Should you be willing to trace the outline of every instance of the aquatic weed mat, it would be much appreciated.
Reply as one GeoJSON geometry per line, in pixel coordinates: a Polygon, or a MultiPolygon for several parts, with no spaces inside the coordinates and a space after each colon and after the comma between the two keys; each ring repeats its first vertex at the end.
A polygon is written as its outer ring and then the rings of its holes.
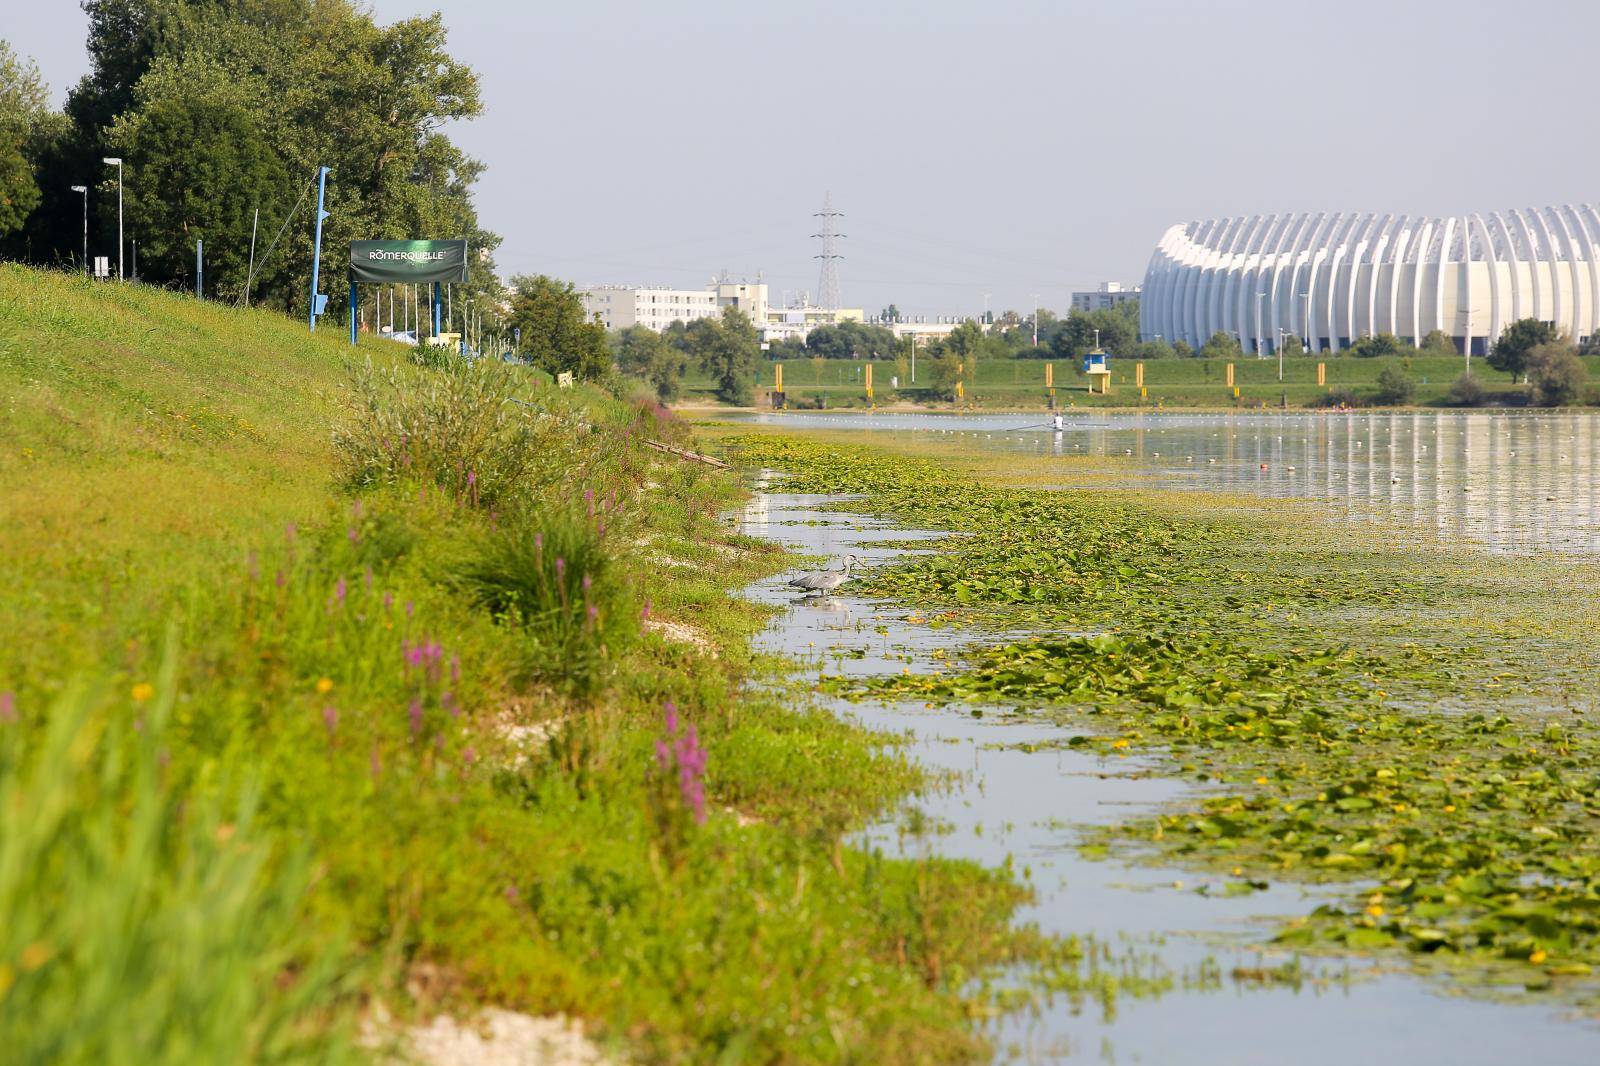
{"type": "Polygon", "coordinates": [[[1182,493],[1083,493],[1029,489],[1014,457],[960,455],[937,446],[924,455],[898,440],[890,451],[814,437],[743,434],[722,441],[740,460],[787,471],[786,491],[863,493],[851,506],[912,527],[972,534],[863,578],[862,589],[977,628],[1029,628],[1040,636],[970,650],[950,670],[828,682],[845,696],[1004,704],[1058,715],[1067,743],[1116,757],[1138,751],[1159,753],[1174,773],[1215,789],[1178,807],[1107,829],[1096,844],[1129,857],[1151,853],[1244,883],[1282,881],[1344,887],[1341,895],[1293,921],[1277,935],[1282,946],[1402,957],[1471,985],[1548,989],[1588,1006],[1597,1002],[1590,974],[1600,958],[1600,739],[1596,731],[1595,564],[1587,560],[1497,557],[1459,547],[1450,553],[1392,530],[1335,528],[1309,506],[1182,493]]]}

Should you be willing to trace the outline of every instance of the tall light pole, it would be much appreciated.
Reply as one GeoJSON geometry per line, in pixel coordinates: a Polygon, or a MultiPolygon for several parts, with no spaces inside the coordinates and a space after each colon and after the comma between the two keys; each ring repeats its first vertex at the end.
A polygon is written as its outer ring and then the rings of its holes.
{"type": "Polygon", "coordinates": [[[87,242],[88,234],[87,209],[88,185],[73,185],[70,190],[82,194],[83,208],[83,234],[82,267],[87,277],[89,270],[87,256],[87,242]]]}
{"type": "Polygon", "coordinates": [[[1301,340],[1303,351],[1310,355],[1309,341],[1310,333],[1309,315],[1310,311],[1310,292],[1302,292],[1300,295],[1303,301],[1302,334],[1301,340]]]}
{"type": "Polygon", "coordinates": [[[125,279],[124,262],[124,218],[123,195],[123,159],[119,157],[104,157],[102,162],[106,165],[113,165],[117,167],[118,195],[118,259],[119,281],[125,279]]]}
{"type": "Polygon", "coordinates": [[[1038,294],[1033,294],[1033,311],[1032,320],[1033,346],[1037,349],[1038,343],[1038,294]]]}
{"type": "Polygon", "coordinates": [[[1284,334],[1284,329],[1280,326],[1278,332],[1277,350],[1278,362],[1278,380],[1282,383],[1284,379],[1284,364],[1283,360],[1284,334]]]}

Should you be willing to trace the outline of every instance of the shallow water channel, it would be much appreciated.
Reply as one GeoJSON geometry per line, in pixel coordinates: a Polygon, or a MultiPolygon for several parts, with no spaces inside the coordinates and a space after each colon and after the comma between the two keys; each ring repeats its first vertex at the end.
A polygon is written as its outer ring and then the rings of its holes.
{"type": "MultiPolygon", "coordinates": [[[[1058,934],[1091,934],[1115,956],[1139,955],[1142,976],[1170,975],[1173,985],[1159,996],[1119,995],[1112,1013],[1092,1001],[1075,1005],[1065,998],[994,1023],[1001,1061],[1046,1062],[1066,1057],[1124,1064],[1335,1064],[1386,1061],[1465,1064],[1518,1062],[1581,1063],[1600,1061],[1600,1027],[1529,995],[1511,993],[1520,1003],[1453,996],[1446,985],[1352,961],[1306,961],[1303,981],[1262,985],[1248,975],[1291,960],[1265,943],[1282,919],[1310,911],[1316,899],[1293,885],[1235,898],[1201,894],[1209,880],[1185,870],[1083,857],[1077,846],[1082,827],[1114,821],[1184,796],[1191,786],[1155,775],[1137,758],[1108,759],[1075,750],[1026,751],[1014,745],[1060,736],[1059,728],[956,707],[929,709],[918,703],[852,703],[819,695],[822,705],[874,728],[911,736],[911,754],[925,765],[959,774],[953,786],[916,802],[940,831],[910,834],[890,823],[868,831],[866,841],[891,853],[948,855],[996,865],[1010,856],[1029,876],[1038,897],[1022,917],[1058,934]]],[[[802,600],[784,586],[790,573],[759,582],[746,591],[751,598],[783,608],[757,643],[807,663],[814,673],[861,675],[933,668],[932,654],[978,638],[908,623],[906,608],[851,596],[802,600]]],[[[821,509],[835,498],[760,491],[740,516],[741,531],[835,561],[853,553],[870,567],[886,563],[937,534],[891,529],[873,518],[821,509]]]]}

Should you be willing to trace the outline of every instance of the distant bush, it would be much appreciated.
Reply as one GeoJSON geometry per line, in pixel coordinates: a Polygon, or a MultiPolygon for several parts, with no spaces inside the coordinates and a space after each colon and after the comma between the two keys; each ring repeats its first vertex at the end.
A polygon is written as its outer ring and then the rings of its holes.
{"type": "Polygon", "coordinates": [[[465,358],[454,345],[435,343],[425,341],[410,350],[408,358],[413,365],[438,369],[444,369],[456,362],[465,362],[465,358]]]}
{"type": "Polygon", "coordinates": [[[1487,401],[1488,395],[1477,376],[1466,372],[1456,378],[1448,391],[1446,399],[1450,405],[1462,407],[1474,407],[1481,406],[1487,401]]]}
{"type": "Polygon", "coordinates": [[[1375,398],[1378,403],[1389,405],[1402,405],[1411,403],[1416,394],[1416,382],[1399,367],[1391,366],[1383,369],[1378,376],[1375,398]]]}
{"type": "Polygon", "coordinates": [[[1315,398],[1309,405],[1314,408],[1360,407],[1364,405],[1364,399],[1349,388],[1336,387],[1315,398]]]}
{"type": "Polygon", "coordinates": [[[1575,404],[1583,394],[1587,378],[1587,372],[1573,347],[1561,340],[1537,346],[1526,355],[1525,363],[1532,400],[1541,406],[1561,406],[1575,404]]]}
{"type": "Polygon", "coordinates": [[[1370,358],[1375,357],[1396,356],[1412,353],[1414,350],[1394,335],[1386,332],[1365,336],[1356,340],[1348,349],[1348,354],[1354,357],[1370,358]]]}

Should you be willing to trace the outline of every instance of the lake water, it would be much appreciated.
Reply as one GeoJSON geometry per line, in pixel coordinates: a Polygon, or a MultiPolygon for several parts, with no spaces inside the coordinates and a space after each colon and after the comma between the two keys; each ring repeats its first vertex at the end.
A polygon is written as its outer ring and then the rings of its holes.
{"type": "MultiPolygon", "coordinates": [[[[1109,759],[1078,751],[1025,752],[1016,744],[1059,736],[1054,727],[907,703],[854,703],[818,696],[820,705],[872,727],[912,736],[911,753],[925,765],[961,775],[957,786],[919,799],[916,806],[949,831],[910,836],[887,824],[865,833],[863,843],[903,855],[941,854],[996,865],[1009,857],[1026,870],[1039,898],[1021,916],[1054,933],[1092,934],[1115,952],[1149,956],[1143,972],[1172,974],[1178,987],[1156,998],[1119,998],[1114,1013],[1059,998],[1037,1012],[1008,1016],[994,1025],[1001,1061],[1053,1062],[1069,1056],[1079,1061],[1206,1066],[1341,1066],[1369,1062],[1478,1064],[1600,1062],[1600,1027],[1532,994],[1505,990],[1516,1002],[1494,1002],[1451,995],[1448,986],[1358,962],[1309,962],[1304,983],[1261,987],[1230,974],[1284,963],[1290,956],[1272,950],[1266,939],[1285,917],[1304,914],[1317,904],[1314,891],[1284,884],[1239,899],[1200,894],[1208,879],[1184,870],[1085,858],[1077,848],[1082,828],[1130,817],[1187,796],[1190,785],[1152,774],[1137,758],[1109,759]],[[1217,976],[1200,988],[1184,981],[1206,971],[1217,976]]],[[[798,600],[781,575],[754,584],[746,594],[781,609],[757,644],[799,660],[810,670],[861,675],[930,668],[932,652],[973,638],[910,623],[904,608],[852,596],[798,600]]],[[[873,567],[915,550],[929,534],[892,530],[874,518],[819,511],[829,498],[761,492],[740,515],[742,531],[835,560],[852,553],[873,567]]],[[[1105,449],[1152,428],[1099,429],[1105,449]]],[[[1227,427],[1228,419],[1184,425],[1192,441],[1227,427]]]]}
{"type": "MultiPolygon", "coordinates": [[[[981,448],[1019,451],[1038,456],[1091,456],[1128,460],[1126,484],[1186,489],[1240,491],[1326,502],[1330,512],[1355,521],[1397,521],[1445,537],[1503,552],[1600,553],[1600,414],[1517,412],[1384,412],[1255,414],[1149,413],[1099,415],[1067,411],[1065,432],[1051,432],[1042,413],[969,415],[773,413],[750,416],[756,422],[802,428],[871,431],[884,434],[936,434],[981,448]]],[[[1063,463],[1063,482],[1071,482],[1072,466],[1063,463]]]]}

